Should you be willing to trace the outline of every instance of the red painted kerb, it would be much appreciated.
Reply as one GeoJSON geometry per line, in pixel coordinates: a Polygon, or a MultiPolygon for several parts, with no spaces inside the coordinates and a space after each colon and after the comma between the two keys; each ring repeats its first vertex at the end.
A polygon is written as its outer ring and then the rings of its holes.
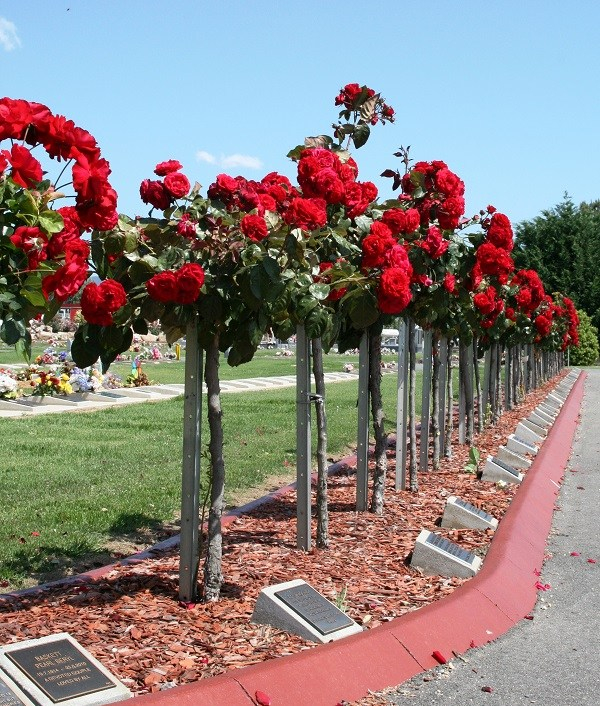
{"type": "Polygon", "coordinates": [[[342,700],[353,701],[374,691],[399,684],[417,674],[439,664],[432,653],[440,653],[447,659],[494,640],[530,613],[537,599],[536,573],[542,566],[557,495],[569,458],[583,395],[585,374],[581,374],[573,387],[559,415],[496,532],[480,572],[446,598],[360,634],[295,654],[237,670],[232,670],[220,676],[160,692],[138,697],[147,706],[256,706],[256,691],[269,695],[271,706],[333,706],[342,700]]]}

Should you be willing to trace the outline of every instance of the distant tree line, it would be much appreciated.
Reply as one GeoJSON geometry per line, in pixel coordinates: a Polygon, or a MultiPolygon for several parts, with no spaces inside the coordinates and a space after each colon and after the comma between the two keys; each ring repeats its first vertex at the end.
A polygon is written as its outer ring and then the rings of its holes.
{"type": "Polygon", "coordinates": [[[523,221],[516,226],[514,256],[516,268],[535,269],[544,283],[547,292],[560,291],[573,300],[577,308],[586,312],[595,328],[600,328],[600,200],[575,206],[571,198],[566,193],[563,201],[530,221],[523,221]]]}

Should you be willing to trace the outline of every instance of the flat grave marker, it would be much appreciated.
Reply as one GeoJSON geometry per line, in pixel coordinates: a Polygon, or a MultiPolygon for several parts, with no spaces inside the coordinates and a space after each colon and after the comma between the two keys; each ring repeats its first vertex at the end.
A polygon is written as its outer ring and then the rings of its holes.
{"type": "Polygon", "coordinates": [[[543,443],[546,432],[539,428],[539,434],[522,421],[519,421],[515,430],[515,436],[520,440],[535,446],[543,443]]]}
{"type": "Polygon", "coordinates": [[[455,496],[450,496],[447,500],[443,516],[441,522],[441,527],[472,529],[496,529],[498,522],[493,516],[470,503],[462,499],[455,496]]]}
{"type": "Polygon", "coordinates": [[[38,706],[51,706],[55,704],[64,704],[68,706],[97,706],[124,700],[132,697],[131,692],[122,684],[68,633],[61,633],[50,636],[16,643],[0,647],[0,666],[18,686],[38,706]]]}
{"type": "Polygon", "coordinates": [[[495,458],[499,459],[517,469],[528,469],[531,465],[531,461],[520,454],[509,449],[505,446],[500,446],[496,454],[495,458]]]}
{"type": "Polygon", "coordinates": [[[511,434],[508,438],[506,446],[510,450],[515,452],[519,454],[527,454],[536,455],[539,449],[535,446],[513,434],[511,434]]]}
{"type": "Polygon", "coordinates": [[[495,482],[502,481],[506,483],[521,483],[524,477],[517,469],[500,459],[491,455],[487,457],[486,464],[482,473],[481,479],[484,481],[495,482]]]}
{"type": "Polygon", "coordinates": [[[0,673],[0,706],[36,706],[10,679],[1,672],[0,673]]]}
{"type": "Polygon", "coordinates": [[[475,575],[481,566],[481,558],[469,551],[433,532],[422,530],[416,540],[412,555],[411,565],[419,568],[426,574],[450,577],[454,576],[464,578],[469,578],[475,575]]]}
{"type": "Polygon", "coordinates": [[[261,624],[267,624],[298,635],[312,641],[324,643],[339,639],[355,633],[362,632],[362,628],[335,605],[303,580],[298,579],[264,588],[260,592],[250,622],[261,624]]]}

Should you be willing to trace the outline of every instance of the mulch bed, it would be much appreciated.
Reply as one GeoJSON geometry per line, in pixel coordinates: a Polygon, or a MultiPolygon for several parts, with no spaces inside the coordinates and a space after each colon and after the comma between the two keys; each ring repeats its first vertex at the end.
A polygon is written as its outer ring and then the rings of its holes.
{"type": "MultiPolygon", "coordinates": [[[[426,576],[407,565],[417,534],[423,529],[433,530],[479,555],[484,555],[494,534],[490,531],[440,529],[438,525],[448,495],[456,495],[501,519],[518,487],[500,488],[463,471],[468,459],[468,447],[455,447],[452,458],[443,461],[441,471],[419,474],[419,493],[394,490],[394,458],[391,452],[384,514],[355,513],[355,476],[352,469],[330,478],[330,549],[304,552],[295,549],[295,492],[273,499],[237,519],[224,530],[223,570],[225,581],[219,603],[184,605],[178,602],[178,555],[176,551],[137,563],[117,565],[99,580],[78,584],[52,586],[34,594],[0,596],[0,645],[67,631],[135,693],[151,692],[213,676],[237,668],[314,647],[312,643],[268,626],[253,625],[249,621],[261,587],[301,577],[333,602],[345,591],[346,613],[368,629],[448,595],[465,580],[426,576]]],[[[530,394],[526,403],[502,416],[498,424],[476,437],[475,444],[481,453],[482,462],[503,443],[519,421],[556,385],[556,380],[530,394]]]]}

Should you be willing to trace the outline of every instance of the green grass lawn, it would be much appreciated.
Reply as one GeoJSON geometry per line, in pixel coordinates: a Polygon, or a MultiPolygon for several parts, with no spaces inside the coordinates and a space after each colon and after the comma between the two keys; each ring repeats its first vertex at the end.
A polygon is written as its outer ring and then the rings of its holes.
{"type": "MultiPolygon", "coordinates": [[[[182,398],[89,412],[57,414],[17,419],[0,419],[3,452],[0,476],[0,583],[4,590],[42,581],[55,570],[66,571],[82,559],[105,561],[104,547],[112,540],[153,530],[176,518],[180,502],[183,402],[182,398]]],[[[223,395],[223,400],[228,503],[237,492],[260,487],[269,476],[292,473],[295,460],[295,388],[223,395]]],[[[357,419],[357,382],[353,381],[328,385],[329,456],[340,456],[355,442],[357,419]]],[[[253,363],[234,370],[224,365],[221,372],[237,370],[239,378],[293,373],[294,358],[284,358],[285,365],[273,372],[273,362],[265,352],[253,363]]],[[[396,397],[396,375],[383,376],[383,392],[390,431],[395,427],[396,397]]],[[[183,382],[181,364],[168,363],[151,367],[165,376],[163,382],[183,382]]],[[[349,357],[327,356],[327,369],[340,370],[349,357]]],[[[208,444],[208,425],[204,422],[203,445],[208,444]]]]}

